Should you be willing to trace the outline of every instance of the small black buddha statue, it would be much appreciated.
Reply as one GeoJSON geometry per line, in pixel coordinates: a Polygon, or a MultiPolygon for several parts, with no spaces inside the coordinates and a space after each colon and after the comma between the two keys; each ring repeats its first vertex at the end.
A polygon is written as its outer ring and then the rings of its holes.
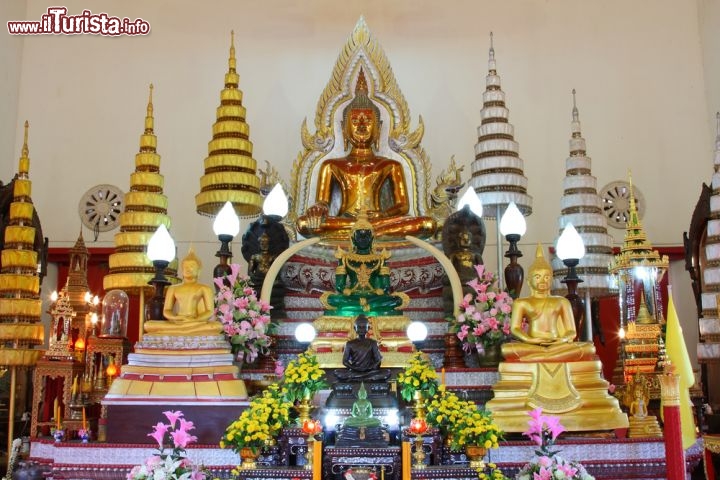
{"type": "Polygon", "coordinates": [[[386,381],[390,376],[390,371],[386,369],[381,369],[382,356],[379,349],[377,341],[367,337],[370,324],[368,319],[365,315],[361,314],[355,319],[354,328],[358,337],[347,342],[344,348],[343,359],[343,365],[347,368],[335,370],[335,375],[338,380],[348,382],[373,381],[386,381]]]}

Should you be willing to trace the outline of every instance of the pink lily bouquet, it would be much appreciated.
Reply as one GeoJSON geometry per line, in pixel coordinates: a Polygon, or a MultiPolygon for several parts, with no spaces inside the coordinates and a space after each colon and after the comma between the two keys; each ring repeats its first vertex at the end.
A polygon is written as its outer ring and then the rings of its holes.
{"type": "Polygon", "coordinates": [[[224,277],[218,277],[213,280],[219,289],[215,299],[216,308],[215,315],[223,325],[224,331],[231,344],[233,353],[239,361],[249,363],[253,361],[261,354],[266,354],[272,342],[271,335],[277,332],[277,324],[271,321],[270,311],[272,307],[266,302],[258,299],[256,292],[251,286],[249,277],[240,273],[240,264],[231,264],[231,273],[224,277]]]}
{"type": "Polygon", "coordinates": [[[185,448],[191,443],[196,442],[197,438],[188,432],[195,428],[193,422],[185,420],[182,411],[166,411],[163,413],[171,423],[167,424],[160,422],[153,427],[153,432],[147,435],[157,440],[159,453],[148,457],[142,465],[136,466],[127,474],[127,480],[152,480],[160,478],[170,480],[207,480],[207,473],[203,468],[193,464],[186,456],[185,448]],[[165,453],[166,446],[172,445],[171,453],[165,453]]]}
{"type": "Polygon", "coordinates": [[[510,329],[510,323],[513,299],[508,293],[497,288],[497,278],[495,274],[485,269],[485,265],[474,265],[478,277],[466,283],[474,290],[474,294],[466,294],[460,306],[460,313],[450,322],[452,331],[456,333],[462,344],[464,350],[469,353],[474,347],[481,354],[490,346],[502,344],[511,338],[510,329]]]}
{"type": "Polygon", "coordinates": [[[528,413],[532,419],[528,421],[529,429],[523,433],[538,445],[539,449],[535,451],[536,457],[522,468],[515,478],[521,480],[594,480],[593,476],[589,475],[583,466],[576,462],[566,460],[558,455],[559,450],[550,450],[557,438],[565,429],[561,424],[558,417],[543,415],[540,407],[528,413]]]}

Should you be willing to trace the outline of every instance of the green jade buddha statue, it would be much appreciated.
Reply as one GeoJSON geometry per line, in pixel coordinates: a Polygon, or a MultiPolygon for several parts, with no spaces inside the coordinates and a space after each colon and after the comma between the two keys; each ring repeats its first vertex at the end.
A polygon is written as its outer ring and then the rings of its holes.
{"type": "Polygon", "coordinates": [[[391,292],[389,267],[384,263],[391,255],[384,249],[378,253],[373,249],[374,231],[363,209],[354,225],[350,235],[352,251],[348,252],[339,247],[335,254],[338,262],[335,273],[335,292],[324,292],[320,298],[326,315],[341,316],[356,316],[360,314],[376,316],[403,315],[400,311],[409,304],[409,298],[404,292],[391,292]]]}
{"type": "Polygon", "coordinates": [[[351,416],[346,419],[343,424],[343,427],[377,427],[381,425],[380,419],[373,417],[373,407],[371,402],[367,398],[367,392],[362,382],[357,394],[358,398],[353,404],[351,411],[351,416]]]}

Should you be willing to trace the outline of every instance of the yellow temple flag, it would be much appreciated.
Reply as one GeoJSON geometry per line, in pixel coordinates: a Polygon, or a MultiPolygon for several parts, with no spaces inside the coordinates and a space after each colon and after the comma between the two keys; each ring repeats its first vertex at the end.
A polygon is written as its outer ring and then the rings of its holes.
{"type": "Polygon", "coordinates": [[[675,367],[675,373],[679,376],[680,390],[680,412],[683,449],[687,449],[696,442],[696,431],[689,390],[695,381],[691,362],[688,353],[682,330],[674,304],[671,292],[669,296],[666,330],[666,356],[675,367]]]}

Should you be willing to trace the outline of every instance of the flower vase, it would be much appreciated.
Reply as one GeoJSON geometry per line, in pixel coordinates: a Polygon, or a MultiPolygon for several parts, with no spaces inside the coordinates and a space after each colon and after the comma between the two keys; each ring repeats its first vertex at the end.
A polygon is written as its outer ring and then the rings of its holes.
{"type": "Polygon", "coordinates": [[[259,455],[259,452],[254,452],[252,448],[248,447],[243,447],[240,451],[240,456],[242,461],[240,467],[242,469],[254,469],[258,467],[256,461],[259,455]]]}
{"type": "Polygon", "coordinates": [[[90,436],[89,433],[85,432],[87,433],[82,434],[80,437],[82,443],[88,443],[89,441],[90,436]]]}
{"type": "Polygon", "coordinates": [[[480,367],[497,367],[502,360],[501,348],[501,344],[491,344],[484,347],[484,351],[482,353],[478,350],[478,362],[480,367]]]}
{"type": "Polygon", "coordinates": [[[310,413],[313,407],[311,403],[311,396],[306,396],[299,401],[295,408],[297,409],[298,413],[298,422],[301,427],[306,421],[310,420],[310,413]]]}
{"type": "Polygon", "coordinates": [[[412,408],[414,412],[413,418],[416,418],[425,420],[427,412],[424,395],[424,392],[420,390],[415,390],[413,397],[414,402],[412,408]]]}
{"type": "Polygon", "coordinates": [[[56,443],[57,443],[61,442],[64,438],[64,431],[61,429],[56,429],[55,431],[54,429],[53,436],[54,438],[56,443]]]}
{"type": "Polygon", "coordinates": [[[486,467],[485,466],[483,459],[487,451],[488,450],[484,447],[476,445],[466,445],[465,448],[466,455],[470,463],[470,468],[478,469],[486,467]]]}

